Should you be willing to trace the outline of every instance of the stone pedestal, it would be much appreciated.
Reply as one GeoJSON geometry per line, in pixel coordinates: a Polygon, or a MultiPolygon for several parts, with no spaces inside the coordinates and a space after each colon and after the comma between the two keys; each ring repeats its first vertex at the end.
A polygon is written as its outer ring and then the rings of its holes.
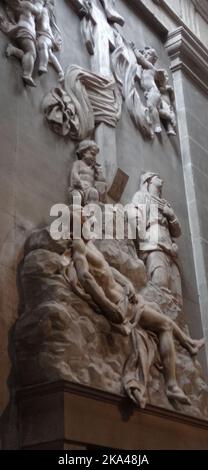
{"type": "Polygon", "coordinates": [[[134,407],[127,399],[108,393],[65,381],[37,385],[21,389],[17,393],[20,429],[20,449],[39,449],[74,450],[108,448],[120,450],[151,450],[155,449],[204,450],[208,448],[208,421],[188,417],[182,414],[150,406],[143,410],[134,407]]]}

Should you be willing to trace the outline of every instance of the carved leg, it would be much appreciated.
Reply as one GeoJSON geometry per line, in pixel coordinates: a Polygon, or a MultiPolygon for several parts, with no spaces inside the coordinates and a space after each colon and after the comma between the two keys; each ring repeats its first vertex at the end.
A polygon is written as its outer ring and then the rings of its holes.
{"type": "Polygon", "coordinates": [[[173,336],[174,335],[181,345],[189,351],[192,355],[197,353],[204,343],[204,339],[198,340],[193,340],[186,335],[172,320],[159,313],[146,304],[140,320],[140,323],[143,328],[155,332],[159,339],[159,348],[164,370],[164,374],[166,385],[166,389],[167,395],[170,399],[174,399],[184,404],[190,404],[189,400],[178,385],[176,378],[175,361],[176,363],[175,350],[173,336]]]}
{"type": "Polygon", "coordinates": [[[47,41],[47,39],[40,37],[38,40],[37,48],[38,48],[39,67],[39,74],[47,73],[48,69],[49,55],[49,46],[51,46],[51,44],[49,45],[47,41]]]}
{"type": "Polygon", "coordinates": [[[34,43],[32,39],[21,39],[21,37],[18,41],[23,51],[22,61],[22,65],[23,71],[22,78],[25,84],[26,84],[33,87],[37,86],[33,80],[32,75],[36,58],[36,48],[34,43]]]}
{"type": "Polygon", "coordinates": [[[166,124],[167,128],[167,134],[170,135],[176,135],[176,130],[175,132],[176,126],[175,114],[169,110],[165,110],[164,108],[161,108],[159,114],[160,114],[160,118],[164,120],[166,124]]]}
{"type": "Polygon", "coordinates": [[[64,72],[57,58],[54,53],[53,53],[51,49],[49,52],[49,58],[51,63],[58,74],[59,78],[59,82],[63,82],[64,80],[64,72]]]}
{"type": "Polygon", "coordinates": [[[146,267],[149,279],[156,285],[160,287],[161,288],[170,289],[170,261],[166,254],[162,253],[164,252],[158,252],[156,251],[151,253],[147,256],[146,263],[146,267]]]}
{"type": "Polygon", "coordinates": [[[152,87],[152,88],[149,92],[145,93],[145,94],[147,101],[147,105],[149,109],[150,115],[152,121],[153,127],[153,129],[156,134],[161,134],[162,130],[160,119],[159,109],[161,104],[161,96],[159,92],[156,87],[152,87]]]}
{"type": "Polygon", "coordinates": [[[20,60],[22,60],[24,54],[22,50],[16,47],[9,43],[6,48],[5,53],[6,56],[9,57],[13,56],[20,60]]]}

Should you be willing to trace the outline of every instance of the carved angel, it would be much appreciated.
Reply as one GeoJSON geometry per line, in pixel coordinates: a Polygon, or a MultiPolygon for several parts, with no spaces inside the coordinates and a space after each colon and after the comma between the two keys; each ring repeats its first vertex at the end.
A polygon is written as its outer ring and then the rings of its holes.
{"type": "Polygon", "coordinates": [[[61,37],[60,32],[56,24],[55,17],[53,12],[54,8],[54,0],[7,0],[3,3],[5,15],[0,15],[0,27],[4,33],[6,33],[12,42],[7,46],[6,53],[8,57],[13,56],[21,60],[23,72],[22,76],[24,83],[30,86],[36,86],[32,76],[33,75],[34,67],[38,51],[39,65],[39,73],[47,72],[48,63],[51,63],[59,75],[59,79],[62,80],[64,75],[63,71],[54,53],[55,50],[59,50],[61,46],[61,37]]]}

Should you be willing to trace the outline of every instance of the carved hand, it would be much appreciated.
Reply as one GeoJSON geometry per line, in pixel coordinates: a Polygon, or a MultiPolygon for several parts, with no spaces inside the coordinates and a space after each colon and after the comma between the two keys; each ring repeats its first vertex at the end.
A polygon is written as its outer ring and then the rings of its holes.
{"type": "Polygon", "coordinates": [[[174,220],[175,216],[173,209],[167,205],[166,205],[163,210],[163,215],[167,217],[168,220],[174,220]]]}
{"type": "Polygon", "coordinates": [[[134,288],[132,284],[130,283],[126,286],[127,290],[127,295],[130,303],[134,304],[138,303],[137,296],[134,288]]]}

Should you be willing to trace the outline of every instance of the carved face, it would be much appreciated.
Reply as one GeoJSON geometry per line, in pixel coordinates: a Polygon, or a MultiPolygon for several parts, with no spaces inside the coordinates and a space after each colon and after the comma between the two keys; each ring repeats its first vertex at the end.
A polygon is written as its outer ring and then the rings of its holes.
{"type": "Polygon", "coordinates": [[[152,184],[157,188],[160,190],[162,190],[163,184],[163,180],[157,175],[155,175],[151,180],[151,184],[152,184]]]}
{"type": "Polygon", "coordinates": [[[95,144],[95,146],[92,146],[86,149],[83,153],[82,159],[84,160],[86,164],[91,165],[95,164],[96,160],[96,157],[98,153],[98,148],[95,144]]]}
{"type": "Polygon", "coordinates": [[[157,54],[156,53],[155,49],[151,48],[150,49],[146,49],[144,53],[145,58],[151,63],[154,65],[156,62],[158,58],[157,54]]]}

